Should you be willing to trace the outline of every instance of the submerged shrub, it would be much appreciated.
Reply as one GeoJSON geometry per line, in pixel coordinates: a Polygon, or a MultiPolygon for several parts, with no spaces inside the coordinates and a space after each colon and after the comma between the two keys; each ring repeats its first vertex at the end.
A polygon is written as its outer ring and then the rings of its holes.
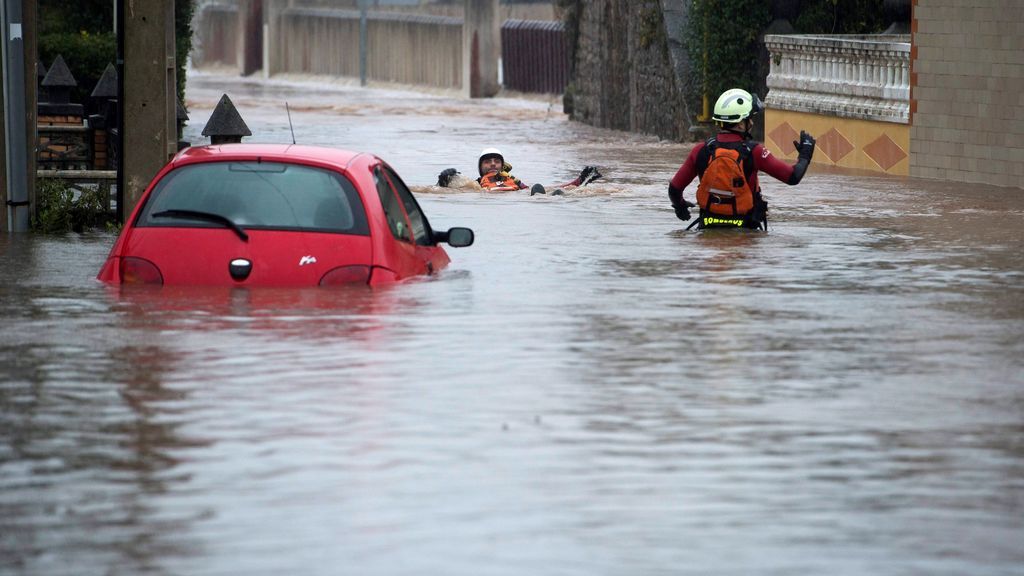
{"type": "Polygon", "coordinates": [[[78,192],[61,179],[39,179],[36,186],[36,196],[37,208],[32,219],[32,231],[49,234],[59,234],[72,231],[81,232],[87,229],[103,228],[109,230],[117,227],[113,225],[115,219],[110,209],[110,185],[104,184],[78,192]]]}
{"type": "Polygon", "coordinates": [[[54,179],[39,179],[36,184],[36,196],[37,206],[34,212],[31,225],[33,231],[50,234],[67,232],[71,230],[71,212],[73,204],[73,190],[60,180],[54,179]]]}

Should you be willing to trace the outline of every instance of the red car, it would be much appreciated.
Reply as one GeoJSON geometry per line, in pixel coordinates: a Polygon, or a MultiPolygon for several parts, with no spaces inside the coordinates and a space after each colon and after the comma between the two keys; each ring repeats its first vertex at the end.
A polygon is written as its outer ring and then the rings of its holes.
{"type": "Polygon", "coordinates": [[[187,148],[160,171],[146,189],[96,278],[106,283],[125,284],[263,286],[327,286],[353,283],[379,285],[441,270],[451,261],[439,241],[457,247],[472,245],[475,236],[469,228],[452,228],[445,232],[434,231],[408,188],[388,164],[373,155],[320,147],[266,144],[228,144],[187,148]]]}

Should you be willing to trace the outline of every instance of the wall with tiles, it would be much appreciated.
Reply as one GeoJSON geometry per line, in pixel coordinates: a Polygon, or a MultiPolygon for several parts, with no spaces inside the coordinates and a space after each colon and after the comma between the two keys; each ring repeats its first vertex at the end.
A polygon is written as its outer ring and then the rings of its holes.
{"type": "Polygon", "coordinates": [[[765,144],[772,153],[778,157],[794,161],[798,158],[793,144],[802,129],[817,138],[817,143],[813,163],[839,166],[905,176],[909,169],[910,129],[906,124],[848,118],[836,116],[780,110],[768,108],[765,113],[765,144]]]}
{"type": "Polygon", "coordinates": [[[812,162],[898,175],[908,175],[910,149],[909,108],[910,80],[909,71],[910,37],[903,35],[767,35],[764,42],[771,55],[765,118],[765,144],[777,157],[796,159],[793,143],[802,129],[817,138],[817,151],[812,162]]]}
{"type": "Polygon", "coordinates": [[[911,64],[911,114],[909,171],[911,176],[1024,188],[1024,0],[913,0],[911,64]]]}

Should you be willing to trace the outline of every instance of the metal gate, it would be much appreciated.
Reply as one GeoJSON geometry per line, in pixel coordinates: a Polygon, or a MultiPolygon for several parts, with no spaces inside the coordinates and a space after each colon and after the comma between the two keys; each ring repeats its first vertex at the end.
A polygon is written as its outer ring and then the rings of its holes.
{"type": "Polygon", "coordinates": [[[504,84],[507,89],[525,92],[559,94],[564,92],[568,80],[569,64],[565,38],[564,25],[561,21],[506,20],[501,29],[502,57],[502,69],[504,84]]]}

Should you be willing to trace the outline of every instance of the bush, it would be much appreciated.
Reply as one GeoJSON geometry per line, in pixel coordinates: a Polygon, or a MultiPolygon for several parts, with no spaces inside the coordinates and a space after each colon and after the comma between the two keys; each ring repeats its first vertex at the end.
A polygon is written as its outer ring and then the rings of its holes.
{"type": "Polygon", "coordinates": [[[889,23],[885,19],[883,0],[802,0],[800,14],[792,24],[798,33],[805,34],[870,34],[882,32],[889,23]]]}
{"type": "Polygon", "coordinates": [[[81,104],[89,104],[89,97],[107,65],[116,62],[116,35],[112,33],[79,31],[74,33],[58,32],[41,34],[39,38],[39,57],[48,70],[58,55],[62,56],[77,83],[77,88],[72,92],[71,102],[81,104]]]}
{"type": "Polygon", "coordinates": [[[36,194],[37,206],[32,219],[32,229],[37,232],[48,233],[63,233],[71,230],[71,211],[73,204],[73,191],[60,180],[50,179],[39,179],[36,184],[36,194]]]}
{"type": "Polygon", "coordinates": [[[764,80],[759,77],[760,55],[759,36],[770,22],[768,3],[745,0],[691,0],[688,22],[684,37],[692,68],[698,79],[691,84],[695,92],[688,96],[698,105],[702,96],[707,95],[713,102],[719,94],[730,88],[742,88],[755,93],[764,80]]]}
{"type": "Polygon", "coordinates": [[[176,0],[175,5],[175,34],[176,66],[177,94],[179,100],[185,107],[186,68],[189,54],[191,50],[193,32],[191,24],[195,6],[195,0],[176,0]]]}
{"type": "Polygon", "coordinates": [[[50,234],[59,234],[71,231],[81,232],[87,229],[111,228],[114,221],[114,216],[110,209],[110,185],[100,185],[95,188],[88,188],[76,195],[76,191],[60,179],[39,179],[36,184],[36,197],[37,207],[31,222],[33,231],[50,234]]]}
{"type": "MultiPolygon", "coordinates": [[[[117,39],[112,29],[113,21],[113,9],[109,0],[89,0],[80,2],[46,0],[40,3],[41,28],[38,43],[39,57],[48,70],[57,55],[62,55],[79,86],[72,94],[72,102],[85,104],[108,63],[115,63],[117,39]]],[[[176,72],[178,98],[184,103],[187,58],[190,50],[192,33],[191,22],[195,6],[195,0],[177,0],[175,4],[176,72]]]]}

